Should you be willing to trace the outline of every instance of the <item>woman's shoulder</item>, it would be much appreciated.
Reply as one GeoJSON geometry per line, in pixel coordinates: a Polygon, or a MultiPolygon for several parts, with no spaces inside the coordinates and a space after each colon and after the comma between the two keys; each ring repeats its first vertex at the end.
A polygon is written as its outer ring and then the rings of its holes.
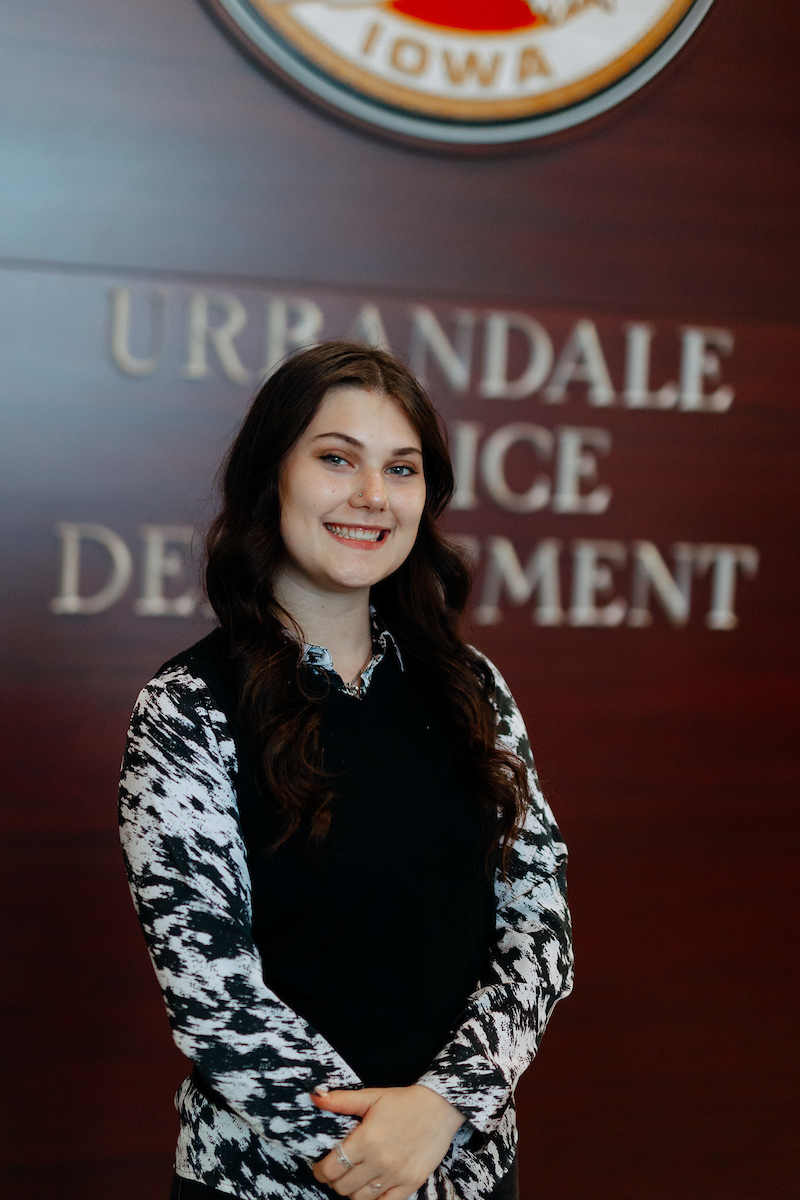
{"type": "Polygon", "coordinates": [[[514,699],[509,686],[499,669],[487,655],[475,646],[469,644],[468,649],[478,660],[488,668],[494,682],[494,696],[495,706],[500,705],[504,708],[508,706],[516,707],[514,699]]]}
{"type": "Polygon", "coordinates": [[[232,689],[228,676],[227,657],[227,645],[221,630],[217,628],[193,645],[173,656],[161,666],[140,693],[140,699],[155,701],[166,695],[185,704],[205,706],[209,696],[224,710],[228,699],[227,692],[232,689]]]}
{"type": "Polygon", "coordinates": [[[201,833],[208,845],[226,846],[234,833],[237,812],[235,786],[237,763],[236,747],[227,720],[202,673],[197,645],[167,661],[141,691],[133,710],[122,760],[119,796],[121,829],[130,854],[135,854],[131,839],[175,838],[175,844],[194,845],[201,833]]]}
{"type": "Polygon", "coordinates": [[[235,707],[234,689],[228,676],[226,646],[222,631],[218,629],[165,662],[140,692],[133,710],[132,725],[150,725],[180,731],[187,741],[215,742],[226,749],[232,748],[233,742],[230,731],[232,711],[235,707]]]}
{"type": "Polygon", "coordinates": [[[489,668],[494,680],[493,704],[497,715],[497,733],[499,738],[520,757],[527,761],[531,756],[530,745],[525,724],[510,687],[503,675],[491,659],[476,647],[470,646],[470,650],[489,668]]]}

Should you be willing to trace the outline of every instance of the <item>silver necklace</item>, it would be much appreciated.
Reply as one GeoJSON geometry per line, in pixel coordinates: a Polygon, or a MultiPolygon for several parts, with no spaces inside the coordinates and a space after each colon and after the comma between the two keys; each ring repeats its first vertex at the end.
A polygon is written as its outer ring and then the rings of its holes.
{"type": "Polygon", "coordinates": [[[372,649],[367,659],[351,681],[343,684],[345,692],[349,695],[354,697],[359,698],[361,694],[361,678],[363,673],[366,669],[374,656],[372,649]]]}

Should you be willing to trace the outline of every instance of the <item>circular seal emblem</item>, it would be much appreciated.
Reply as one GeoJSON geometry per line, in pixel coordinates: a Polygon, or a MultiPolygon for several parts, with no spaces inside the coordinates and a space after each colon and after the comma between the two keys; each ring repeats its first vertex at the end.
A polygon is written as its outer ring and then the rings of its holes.
{"type": "Polygon", "coordinates": [[[519,142],[554,133],[598,115],[631,94],[664,66],[693,33],[714,0],[202,0],[259,62],[330,108],[390,133],[427,142],[472,146],[519,142]]]}

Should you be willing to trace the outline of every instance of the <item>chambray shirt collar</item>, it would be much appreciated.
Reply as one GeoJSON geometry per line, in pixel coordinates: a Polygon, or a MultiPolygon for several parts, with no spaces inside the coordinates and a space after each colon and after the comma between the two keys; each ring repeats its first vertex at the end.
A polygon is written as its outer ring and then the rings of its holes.
{"type": "Polygon", "coordinates": [[[375,669],[385,656],[390,646],[396,656],[401,669],[404,670],[404,663],[398,646],[393,636],[383,624],[374,607],[370,606],[370,616],[372,635],[372,657],[361,674],[358,682],[350,683],[344,682],[334,668],[331,655],[327,648],[304,643],[302,661],[310,666],[314,671],[326,674],[332,685],[342,692],[355,698],[361,698],[366,692],[370,684],[375,669]]]}

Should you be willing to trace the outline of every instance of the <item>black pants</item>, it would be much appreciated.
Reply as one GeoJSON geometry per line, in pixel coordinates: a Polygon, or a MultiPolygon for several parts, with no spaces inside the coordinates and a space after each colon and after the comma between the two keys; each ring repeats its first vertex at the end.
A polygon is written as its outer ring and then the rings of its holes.
{"type": "MultiPolygon", "coordinates": [[[[230,1193],[211,1188],[201,1183],[182,1178],[175,1174],[169,1200],[232,1200],[230,1193]]],[[[518,1167],[516,1157],[509,1170],[485,1200],[519,1200],[518,1167]]],[[[337,1194],[330,1191],[331,1198],[337,1194]]]]}

